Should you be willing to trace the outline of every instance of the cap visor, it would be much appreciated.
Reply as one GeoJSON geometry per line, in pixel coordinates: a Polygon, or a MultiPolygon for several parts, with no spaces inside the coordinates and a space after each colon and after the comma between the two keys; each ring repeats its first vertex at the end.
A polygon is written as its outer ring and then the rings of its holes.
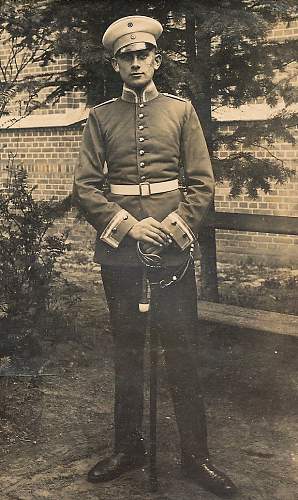
{"type": "Polygon", "coordinates": [[[146,43],[147,42],[134,42],[136,43],[132,43],[118,50],[117,54],[125,53],[135,51],[144,50],[154,46],[154,45],[146,43]]]}

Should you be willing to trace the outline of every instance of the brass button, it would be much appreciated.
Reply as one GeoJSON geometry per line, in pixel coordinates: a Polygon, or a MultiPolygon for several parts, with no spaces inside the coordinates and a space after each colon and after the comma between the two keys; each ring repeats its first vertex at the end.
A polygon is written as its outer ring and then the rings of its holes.
{"type": "Polygon", "coordinates": [[[139,105],[140,108],[143,108],[144,106],[143,102],[142,104],[141,102],[139,105]]]}
{"type": "Polygon", "coordinates": [[[128,219],[128,215],[125,215],[123,218],[123,220],[127,220],[128,219]]]}
{"type": "Polygon", "coordinates": [[[139,142],[144,142],[144,137],[140,137],[139,140],[139,142]]]}
{"type": "Polygon", "coordinates": [[[142,176],[141,177],[141,181],[145,181],[146,180],[146,176],[144,175],[142,176]]]}
{"type": "Polygon", "coordinates": [[[171,224],[173,225],[177,225],[177,222],[176,221],[172,221],[171,224]]]}
{"type": "Polygon", "coordinates": [[[139,130],[143,130],[144,128],[144,126],[143,125],[139,125],[138,129],[139,127],[139,130]]]}
{"type": "Polygon", "coordinates": [[[138,115],[140,119],[144,118],[144,115],[145,114],[141,113],[138,115]]]}
{"type": "Polygon", "coordinates": [[[144,150],[140,150],[139,153],[142,157],[143,156],[145,152],[144,150]]]}
{"type": "Polygon", "coordinates": [[[140,166],[141,168],[145,167],[145,163],[144,162],[140,162],[140,166]]]}
{"type": "Polygon", "coordinates": [[[118,230],[117,229],[115,226],[112,230],[113,234],[114,233],[118,230]]]}

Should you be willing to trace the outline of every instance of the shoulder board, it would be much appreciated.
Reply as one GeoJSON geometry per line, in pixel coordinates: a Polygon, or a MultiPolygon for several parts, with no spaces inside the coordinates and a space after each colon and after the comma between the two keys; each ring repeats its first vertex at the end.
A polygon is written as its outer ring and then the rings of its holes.
{"type": "Polygon", "coordinates": [[[97,104],[99,105],[94,106],[94,109],[105,105],[113,102],[117,100],[117,98],[113,98],[109,100],[102,103],[97,104]]]}
{"type": "Polygon", "coordinates": [[[179,100],[183,102],[184,102],[188,101],[186,99],[179,96],[167,93],[163,93],[161,94],[171,98],[179,100]]]}

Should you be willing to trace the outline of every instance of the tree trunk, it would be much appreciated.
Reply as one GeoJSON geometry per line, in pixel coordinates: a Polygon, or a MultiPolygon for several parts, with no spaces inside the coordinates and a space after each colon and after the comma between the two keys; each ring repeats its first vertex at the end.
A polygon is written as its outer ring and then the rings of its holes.
{"type": "MultiPolygon", "coordinates": [[[[211,100],[210,91],[210,68],[211,46],[211,37],[204,33],[200,36],[199,26],[200,20],[193,16],[186,16],[186,50],[188,57],[188,62],[192,75],[194,75],[191,99],[200,119],[208,147],[211,158],[213,153],[212,134],[211,100]]],[[[206,228],[199,234],[199,241],[201,252],[201,294],[203,299],[219,302],[217,274],[216,239],[215,230],[206,228]]],[[[214,202],[209,210],[214,210],[214,202]]]]}

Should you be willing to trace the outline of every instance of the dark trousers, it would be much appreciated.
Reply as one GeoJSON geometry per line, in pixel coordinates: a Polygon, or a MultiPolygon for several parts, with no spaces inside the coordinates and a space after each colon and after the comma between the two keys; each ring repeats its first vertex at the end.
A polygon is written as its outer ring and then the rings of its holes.
{"type": "MultiPolygon", "coordinates": [[[[158,333],[165,357],[169,385],[174,405],[181,444],[182,456],[188,457],[194,455],[200,458],[208,457],[206,422],[203,398],[194,353],[194,334],[198,334],[197,303],[197,293],[194,269],[192,265],[180,282],[173,286],[164,289],[153,285],[151,295],[151,327],[158,333]]],[[[132,439],[141,432],[143,415],[144,349],[147,315],[139,312],[138,307],[141,292],[142,268],[102,266],[102,277],[110,314],[114,343],[115,383],[115,451],[128,447],[132,439]]]]}

